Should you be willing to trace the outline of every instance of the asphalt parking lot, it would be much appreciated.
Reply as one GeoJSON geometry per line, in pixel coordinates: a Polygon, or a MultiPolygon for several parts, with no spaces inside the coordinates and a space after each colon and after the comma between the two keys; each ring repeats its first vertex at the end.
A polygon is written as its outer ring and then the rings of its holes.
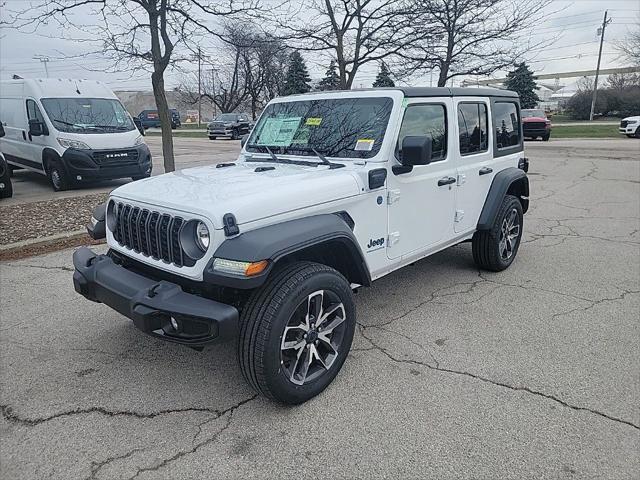
{"type": "MultiPolygon", "coordinates": [[[[43,175],[25,170],[16,170],[12,178],[14,195],[12,199],[3,199],[2,205],[7,205],[60,198],[65,198],[105,192],[109,192],[118,186],[130,181],[132,179],[123,179],[107,181],[85,185],[81,188],[63,192],[53,192],[48,179],[43,175]]],[[[203,132],[203,138],[187,138],[174,136],[174,146],[176,161],[176,168],[181,169],[232,160],[236,157],[240,149],[240,141],[225,140],[225,139],[210,141],[203,132]]],[[[161,136],[146,136],[145,141],[151,150],[153,162],[152,175],[164,174],[161,140],[161,136]]]]}
{"type": "Polygon", "coordinates": [[[128,320],[103,305],[90,303],[72,291],[71,250],[1,264],[0,287],[2,294],[0,400],[0,477],[13,479],[304,478],[638,479],[640,460],[640,143],[634,139],[527,142],[526,149],[531,162],[532,206],[525,218],[525,238],[517,259],[509,270],[496,274],[475,270],[469,244],[457,246],[381,279],[356,295],[359,325],[351,355],[335,382],[322,395],[299,407],[284,407],[255,396],[241,377],[233,344],[213,346],[201,353],[155,340],[137,331],[128,320]]]}

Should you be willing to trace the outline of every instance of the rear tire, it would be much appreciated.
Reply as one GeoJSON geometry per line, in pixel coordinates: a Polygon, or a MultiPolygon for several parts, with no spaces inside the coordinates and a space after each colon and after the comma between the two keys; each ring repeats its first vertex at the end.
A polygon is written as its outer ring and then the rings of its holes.
{"type": "Polygon", "coordinates": [[[327,266],[310,262],[295,262],[273,273],[264,285],[253,293],[241,313],[238,346],[239,363],[244,377],[254,390],[267,397],[286,404],[298,404],[307,401],[320,393],[331,383],[342,367],[351,346],[356,322],[353,296],[349,282],[337,271],[327,266]]]}
{"type": "Polygon", "coordinates": [[[73,185],[72,181],[69,178],[60,161],[58,159],[49,161],[47,171],[47,175],[54,191],[63,191],[71,189],[73,185]]]}
{"type": "Polygon", "coordinates": [[[523,214],[521,202],[514,196],[506,194],[495,219],[494,224],[490,230],[477,231],[473,236],[472,249],[474,261],[479,268],[491,271],[502,271],[510,266],[517,254],[523,231],[523,214]]]}

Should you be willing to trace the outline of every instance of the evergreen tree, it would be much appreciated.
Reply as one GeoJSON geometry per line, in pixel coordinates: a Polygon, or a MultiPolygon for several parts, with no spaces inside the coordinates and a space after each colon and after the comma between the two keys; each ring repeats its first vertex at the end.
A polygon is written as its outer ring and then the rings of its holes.
{"type": "Polygon", "coordinates": [[[507,79],[505,83],[505,87],[510,90],[517,92],[520,98],[520,103],[522,108],[535,108],[540,99],[535,91],[540,89],[536,84],[533,73],[525,63],[521,63],[516,66],[516,69],[507,74],[507,79]]]}
{"type": "Polygon", "coordinates": [[[395,87],[395,83],[393,81],[390,76],[390,72],[388,68],[383,61],[380,65],[380,69],[377,75],[375,82],[373,83],[373,87],[395,87]]]}
{"type": "Polygon", "coordinates": [[[326,91],[329,90],[336,90],[340,89],[340,80],[336,70],[337,69],[336,62],[332,60],[327,70],[324,78],[319,82],[318,86],[318,90],[326,91]]]}
{"type": "Polygon", "coordinates": [[[309,92],[311,90],[310,83],[310,78],[304,60],[298,51],[294,51],[290,56],[289,63],[284,88],[284,94],[287,95],[309,92]]]}

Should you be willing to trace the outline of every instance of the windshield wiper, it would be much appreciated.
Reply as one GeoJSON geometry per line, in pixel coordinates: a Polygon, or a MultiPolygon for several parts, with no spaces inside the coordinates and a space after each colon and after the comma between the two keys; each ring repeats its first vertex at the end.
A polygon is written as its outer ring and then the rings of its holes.
{"type": "Polygon", "coordinates": [[[345,165],[340,163],[335,163],[330,161],[326,158],[324,154],[314,147],[284,147],[294,151],[312,152],[321,160],[321,164],[329,166],[330,169],[333,169],[345,167],[345,165]]]}
{"type": "MultiPolygon", "coordinates": [[[[321,164],[316,162],[297,160],[285,159],[279,158],[273,153],[271,149],[268,145],[256,144],[248,144],[247,147],[256,149],[265,148],[271,159],[274,163],[289,164],[308,166],[312,166],[316,167],[321,164]]],[[[263,162],[268,160],[265,159],[250,158],[252,159],[246,161],[259,162],[263,162]]]]}

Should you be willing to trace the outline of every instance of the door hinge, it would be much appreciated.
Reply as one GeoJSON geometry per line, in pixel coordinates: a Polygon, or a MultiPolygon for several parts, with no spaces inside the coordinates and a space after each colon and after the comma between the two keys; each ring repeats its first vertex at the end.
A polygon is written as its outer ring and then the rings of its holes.
{"type": "Polygon", "coordinates": [[[463,219],[464,215],[464,211],[462,210],[456,210],[454,220],[455,222],[459,222],[463,219]]]}
{"type": "Polygon", "coordinates": [[[400,237],[400,233],[398,232],[393,232],[388,235],[387,248],[389,248],[395,244],[398,243],[400,237]]]}
{"type": "Polygon", "coordinates": [[[387,204],[390,205],[400,200],[400,190],[390,190],[388,191],[387,200],[387,204]]]}
{"type": "Polygon", "coordinates": [[[464,184],[465,182],[466,184],[466,175],[462,174],[458,174],[457,177],[457,185],[459,186],[464,184]]]}

